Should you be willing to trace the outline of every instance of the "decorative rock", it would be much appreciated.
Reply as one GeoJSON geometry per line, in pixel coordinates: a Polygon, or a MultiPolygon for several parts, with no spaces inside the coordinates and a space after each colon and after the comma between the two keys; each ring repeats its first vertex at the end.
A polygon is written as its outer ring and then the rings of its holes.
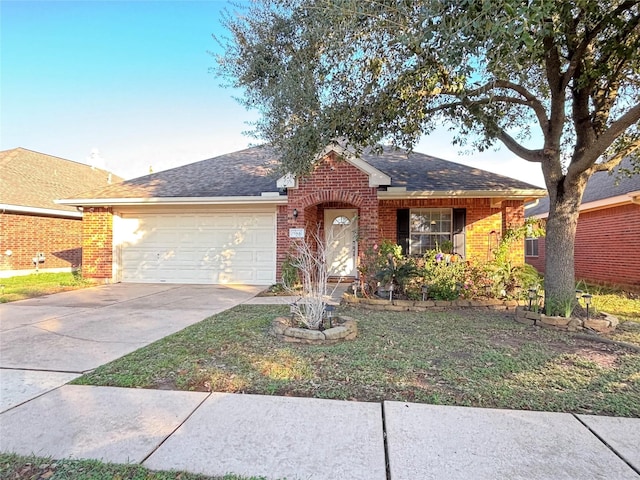
{"type": "Polygon", "coordinates": [[[366,307],[366,308],[370,310],[378,311],[382,311],[386,310],[386,305],[382,304],[377,304],[373,305],[371,304],[366,307]]]}
{"type": "Polygon", "coordinates": [[[601,332],[605,332],[611,330],[611,324],[609,320],[603,319],[589,319],[584,321],[584,327],[592,329],[601,332]]]}
{"type": "Polygon", "coordinates": [[[385,305],[384,308],[384,310],[389,311],[407,311],[407,307],[403,306],[391,305],[385,305]]]}
{"type": "Polygon", "coordinates": [[[444,301],[438,300],[435,302],[436,307],[448,307],[452,306],[452,302],[448,301],[444,301]]]}
{"type": "Polygon", "coordinates": [[[566,327],[570,321],[570,317],[561,317],[541,315],[540,321],[544,324],[559,327],[566,327]]]}
{"type": "Polygon", "coordinates": [[[343,326],[337,326],[324,331],[324,337],[328,340],[334,340],[338,339],[345,338],[349,332],[348,333],[348,329],[343,326]]]}
{"type": "Polygon", "coordinates": [[[406,307],[413,307],[415,303],[414,301],[410,300],[394,300],[393,303],[393,305],[406,307]]]}
{"type": "Polygon", "coordinates": [[[610,327],[613,328],[617,327],[619,323],[619,322],[618,318],[614,316],[607,313],[602,312],[605,317],[605,319],[609,321],[610,323],[610,327]]]}
{"type": "Polygon", "coordinates": [[[419,307],[424,308],[433,307],[435,306],[435,302],[434,301],[426,300],[424,301],[417,301],[414,303],[415,307],[419,307]]]}
{"type": "Polygon", "coordinates": [[[295,338],[299,338],[309,340],[325,340],[325,335],[321,332],[317,330],[313,330],[298,328],[289,328],[285,333],[286,335],[291,336],[295,338]]]}
{"type": "Polygon", "coordinates": [[[535,320],[526,318],[527,317],[516,317],[516,321],[523,324],[528,325],[535,325],[535,320]]]}
{"type": "Polygon", "coordinates": [[[285,323],[286,319],[279,317],[274,322],[272,328],[273,333],[277,335],[283,335],[285,331],[289,328],[285,323]]]}

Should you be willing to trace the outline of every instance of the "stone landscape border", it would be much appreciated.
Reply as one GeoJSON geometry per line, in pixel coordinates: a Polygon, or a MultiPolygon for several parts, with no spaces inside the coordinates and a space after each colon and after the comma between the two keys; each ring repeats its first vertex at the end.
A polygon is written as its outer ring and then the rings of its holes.
{"type": "Polygon", "coordinates": [[[410,311],[414,312],[437,311],[443,311],[450,308],[470,308],[500,310],[507,310],[514,309],[520,304],[515,300],[488,299],[476,300],[468,300],[460,299],[452,301],[428,300],[424,301],[402,300],[389,300],[373,298],[362,298],[351,294],[345,293],[343,296],[343,302],[350,306],[357,306],[364,309],[382,311],[410,311]]]}
{"type": "Polygon", "coordinates": [[[357,337],[357,321],[351,317],[342,315],[334,318],[334,321],[337,325],[322,331],[295,327],[291,327],[291,319],[286,317],[278,317],[273,320],[271,332],[278,338],[286,342],[294,343],[315,344],[331,344],[343,341],[352,340],[357,337]]]}
{"type": "Polygon", "coordinates": [[[613,331],[620,322],[615,316],[601,312],[604,318],[593,318],[587,319],[574,317],[548,316],[542,313],[529,310],[525,307],[520,306],[516,308],[516,320],[521,323],[531,325],[539,325],[545,327],[554,327],[560,329],[574,332],[584,330],[593,330],[600,333],[609,333],[613,331]]]}

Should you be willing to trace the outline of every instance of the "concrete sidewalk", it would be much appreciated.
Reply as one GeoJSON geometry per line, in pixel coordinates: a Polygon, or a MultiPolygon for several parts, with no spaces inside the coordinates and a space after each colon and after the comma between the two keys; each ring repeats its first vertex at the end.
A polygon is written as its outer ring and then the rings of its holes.
{"type": "Polygon", "coordinates": [[[89,458],[118,463],[141,463],[153,469],[176,469],[211,475],[238,474],[242,475],[307,480],[360,479],[364,480],[447,479],[585,479],[590,478],[640,479],[640,419],[602,417],[553,413],[438,406],[397,402],[371,403],[285,397],[130,389],[82,386],[64,386],[0,414],[0,451],[27,455],[32,454],[62,458],[89,458]]]}

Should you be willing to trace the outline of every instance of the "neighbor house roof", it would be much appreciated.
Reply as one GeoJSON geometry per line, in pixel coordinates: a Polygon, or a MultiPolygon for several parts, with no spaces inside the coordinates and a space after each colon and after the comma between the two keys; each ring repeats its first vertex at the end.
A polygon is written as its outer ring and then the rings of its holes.
{"type": "MultiPolygon", "coordinates": [[[[640,175],[627,176],[619,171],[623,169],[631,170],[632,166],[630,158],[626,158],[611,172],[597,172],[592,175],[585,188],[580,209],[581,211],[615,205],[632,201],[632,199],[640,197],[640,175]]],[[[534,216],[543,217],[547,216],[549,209],[549,196],[540,199],[538,203],[526,209],[526,216],[530,217],[534,216]]]]}
{"type": "Polygon", "coordinates": [[[0,209],[5,210],[27,212],[39,214],[56,214],[66,212],[71,212],[77,216],[77,211],[75,207],[68,205],[60,205],[55,203],[55,199],[68,198],[86,190],[100,188],[111,183],[121,182],[122,178],[114,175],[107,171],[76,162],[22,148],[17,148],[0,152],[0,209]]]}
{"type": "MultiPolygon", "coordinates": [[[[64,203],[80,204],[98,204],[101,199],[106,203],[110,198],[124,204],[127,200],[145,203],[155,199],[176,200],[197,198],[208,199],[251,197],[261,197],[266,201],[274,201],[278,193],[277,181],[278,161],[277,151],[268,146],[258,146],[137,178],[85,193],[64,203]]],[[[365,151],[360,158],[383,174],[381,178],[390,177],[390,185],[381,186],[382,191],[388,187],[414,192],[437,191],[447,192],[464,191],[471,192],[497,192],[510,193],[526,191],[534,197],[542,196],[544,191],[535,186],[511,178],[418,153],[410,153],[385,147],[381,156],[365,151]]]]}

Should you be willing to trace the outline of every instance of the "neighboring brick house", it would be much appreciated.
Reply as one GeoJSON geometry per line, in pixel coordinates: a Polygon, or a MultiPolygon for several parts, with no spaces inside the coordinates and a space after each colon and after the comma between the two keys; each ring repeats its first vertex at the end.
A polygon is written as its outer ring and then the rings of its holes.
{"type": "MultiPolygon", "coordinates": [[[[385,148],[381,156],[365,153],[359,159],[337,147],[328,149],[320,156],[311,174],[303,179],[288,175],[278,178],[271,172],[278,166],[276,151],[268,147],[256,147],[127,181],[63,202],[84,207],[83,274],[106,281],[143,282],[272,284],[281,279],[281,269],[294,239],[318,231],[322,238],[333,238],[335,242],[329,268],[332,275],[349,278],[357,275],[358,258],[367,250],[385,239],[399,243],[406,253],[419,255],[444,240],[453,240],[457,253],[468,259],[487,260],[504,230],[524,222],[524,202],[544,196],[545,191],[517,180],[421,154],[385,148]]],[[[524,263],[524,243],[513,251],[514,260],[524,263]]]]}
{"type": "Polygon", "coordinates": [[[81,265],[82,223],[82,213],[74,206],[55,204],[56,199],[72,196],[83,190],[103,187],[112,182],[119,182],[123,179],[103,170],[75,162],[21,148],[0,151],[0,278],[40,271],[68,271],[81,265]]]}
{"type": "MultiPolygon", "coordinates": [[[[598,172],[591,177],[584,191],[577,227],[574,252],[576,278],[597,283],[614,284],[640,288],[640,249],[638,245],[640,237],[640,174],[631,177],[619,175],[616,169],[613,174],[598,172]]],[[[526,240],[526,262],[534,266],[542,273],[545,269],[545,238],[526,240]]],[[[549,200],[546,196],[535,205],[527,206],[526,213],[527,217],[546,219],[549,211],[549,200]]],[[[625,159],[619,168],[629,169],[631,165],[630,159],[625,159]]]]}

